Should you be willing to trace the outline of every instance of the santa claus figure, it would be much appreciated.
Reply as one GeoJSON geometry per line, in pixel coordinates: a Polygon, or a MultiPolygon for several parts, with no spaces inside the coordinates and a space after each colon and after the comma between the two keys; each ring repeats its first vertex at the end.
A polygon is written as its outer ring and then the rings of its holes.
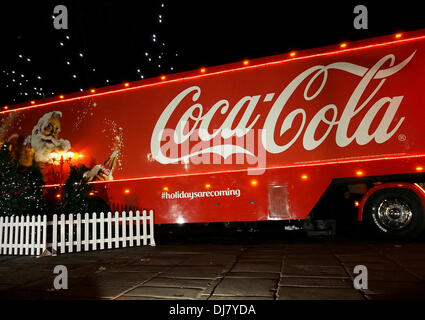
{"type": "Polygon", "coordinates": [[[28,136],[24,141],[24,145],[34,150],[34,159],[36,163],[42,166],[50,161],[52,153],[60,153],[69,151],[71,149],[71,145],[68,140],[60,139],[59,135],[61,131],[61,125],[60,118],[62,117],[62,113],[58,111],[53,111],[42,116],[32,131],[32,135],[28,136]]]}
{"type": "MultiPolygon", "coordinates": [[[[53,111],[43,115],[33,129],[31,135],[24,140],[22,149],[19,153],[19,161],[21,165],[27,167],[32,166],[34,161],[42,170],[52,159],[52,154],[62,154],[71,150],[71,143],[67,140],[60,138],[61,126],[60,120],[62,116],[62,113],[58,111],[53,111]]],[[[99,180],[113,180],[112,172],[118,153],[115,151],[103,165],[97,165],[83,175],[88,181],[99,180]]]]}

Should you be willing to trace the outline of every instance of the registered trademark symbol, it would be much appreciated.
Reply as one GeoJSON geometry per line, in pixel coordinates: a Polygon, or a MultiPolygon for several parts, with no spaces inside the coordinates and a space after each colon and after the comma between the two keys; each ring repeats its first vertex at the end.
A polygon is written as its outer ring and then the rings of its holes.
{"type": "Polygon", "coordinates": [[[404,134],[399,134],[398,139],[398,140],[402,142],[405,141],[406,141],[406,135],[404,134]]]}

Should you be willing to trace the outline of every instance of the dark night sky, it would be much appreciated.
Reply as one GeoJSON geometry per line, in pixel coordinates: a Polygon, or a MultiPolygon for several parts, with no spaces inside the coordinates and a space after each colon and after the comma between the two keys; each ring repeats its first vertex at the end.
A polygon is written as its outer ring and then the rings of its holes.
{"type": "Polygon", "coordinates": [[[193,1],[151,0],[135,1],[123,0],[79,1],[44,1],[22,1],[2,6],[0,10],[0,31],[2,47],[0,55],[0,106],[44,97],[136,80],[208,66],[216,65],[314,47],[398,32],[425,28],[425,21],[419,1],[404,1],[395,6],[387,1],[325,1],[306,2],[296,1],[193,1]],[[369,12],[369,30],[355,30],[353,26],[353,8],[358,4],[366,5],[369,12]],[[67,5],[69,17],[69,30],[55,30],[53,26],[53,8],[59,4],[67,5]]]}

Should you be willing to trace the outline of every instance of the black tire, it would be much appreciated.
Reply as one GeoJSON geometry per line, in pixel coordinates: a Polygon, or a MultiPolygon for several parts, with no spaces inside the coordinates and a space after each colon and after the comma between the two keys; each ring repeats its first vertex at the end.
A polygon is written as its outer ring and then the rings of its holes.
{"type": "Polygon", "coordinates": [[[377,191],[368,199],[365,205],[363,216],[365,222],[375,235],[386,238],[401,240],[413,239],[419,236],[425,229],[425,212],[423,204],[417,195],[411,190],[400,188],[390,188],[377,191]]]}

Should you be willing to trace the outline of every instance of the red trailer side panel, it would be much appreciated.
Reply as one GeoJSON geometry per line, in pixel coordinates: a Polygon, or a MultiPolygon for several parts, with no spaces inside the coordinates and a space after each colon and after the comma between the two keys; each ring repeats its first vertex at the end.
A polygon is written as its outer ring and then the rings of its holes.
{"type": "Polygon", "coordinates": [[[32,158],[23,160],[35,162],[43,168],[46,184],[54,186],[62,183],[54,173],[60,158],[65,159],[64,177],[69,164],[84,164],[90,168],[86,175],[100,190],[107,191],[108,200],[112,205],[156,209],[156,223],[230,221],[305,218],[333,179],[415,172],[416,168],[424,163],[425,149],[423,141],[425,130],[423,124],[425,95],[422,87],[425,82],[425,36],[416,35],[397,41],[389,40],[373,45],[359,43],[344,50],[299,52],[295,58],[273,57],[233,69],[217,69],[209,73],[162,81],[133,83],[128,87],[70,97],[57,101],[41,101],[25,107],[3,111],[0,115],[0,142],[21,137],[20,145],[32,150],[32,158]]]}

